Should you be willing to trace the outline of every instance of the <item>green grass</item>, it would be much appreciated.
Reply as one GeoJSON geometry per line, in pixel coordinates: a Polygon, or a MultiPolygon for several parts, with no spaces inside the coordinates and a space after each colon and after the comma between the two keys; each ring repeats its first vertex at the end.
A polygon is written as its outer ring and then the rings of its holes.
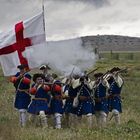
{"type": "MultiPolygon", "coordinates": [[[[13,107],[13,102],[15,94],[12,84],[8,82],[8,78],[2,77],[2,72],[0,69],[0,76],[1,74],[0,81],[0,140],[94,140],[92,139],[99,140],[140,140],[140,83],[140,62],[139,64],[140,58],[140,53],[133,54],[133,58],[134,59],[130,60],[122,54],[119,54],[119,60],[111,59],[109,54],[101,54],[105,57],[98,61],[94,67],[100,66],[99,71],[104,72],[115,66],[122,67],[120,68],[128,67],[128,73],[123,75],[125,83],[122,91],[123,103],[122,101],[123,107],[123,112],[121,115],[121,125],[117,127],[114,124],[113,118],[110,122],[109,120],[106,128],[99,129],[95,124],[92,129],[88,129],[86,124],[86,120],[84,117],[82,123],[75,127],[71,128],[65,128],[61,130],[49,129],[43,129],[39,127],[35,127],[30,121],[25,128],[20,128],[18,121],[18,113],[13,107]]],[[[111,114],[109,114],[108,121],[111,116],[111,114]]],[[[126,56],[130,54],[125,53],[126,56]]],[[[95,123],[95,117],[93,117],[94,121],[95,123]]]]}
{"type": "Polygon", "coordinates": [[[108,53],[103,53],[99,54],[102,56],[100,57],[112,59],[116,60],[114,59],[123,61],[128,60],[133,60],[137,61],[140,60],[140,52],[135,53],[131,52],[128,53],[124,52],[120,53],[119,51],[119,53],[115,52],[110,53],[112,52],[108,53]]]}

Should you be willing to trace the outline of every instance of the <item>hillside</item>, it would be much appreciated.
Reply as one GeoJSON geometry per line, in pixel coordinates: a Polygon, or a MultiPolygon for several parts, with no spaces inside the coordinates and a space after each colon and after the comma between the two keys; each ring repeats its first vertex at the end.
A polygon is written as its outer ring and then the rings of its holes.
{"type": "Polygon", "coordinates": [[[99,51],[112,51],[110,50],[115,51],[140,51],[140,38],[134,37],[123,36],[113,35],[99,35],[95,36],[88,36],[82,37],[83,45],[84,47],[88,47],[93,48],[93,51],[96,47],[99,51]]]}

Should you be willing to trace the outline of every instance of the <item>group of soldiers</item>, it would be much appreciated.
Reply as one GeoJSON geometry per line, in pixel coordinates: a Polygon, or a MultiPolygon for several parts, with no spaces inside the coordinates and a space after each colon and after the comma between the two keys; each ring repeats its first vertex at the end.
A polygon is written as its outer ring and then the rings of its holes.
{"type": "Polygon", "coordinates": [[[111,112],[116,124],[120,124],[120,113],[122,112],[121,101],[121,93],[122,87],[124,82],[121,77],[120,74],[122,70],[117,67],[115,67],[108,71],[104,73],[92,71],[94,72],[94,80],[89,79],[89,74],[86,73],[82,74],[76,74],[72,71],[70,75],[60,79],[55,75],[49,74],[47,65],[42,65],[40,68],[41,73],[35,73],[32,78],[31,76],[26,68],[26,65],[20,65],[17,67],[19,71],[16,75],[11,77],[11,81],[14,85],[16,90],[16,94],[14,106],[19,112],[19,117],[21,126],[24,127],[26,124],[27,116],[27,112],[31,114],[33,118],[39,117],[39,122],[43,128],[48,126],[48,116],[53,115],[54,119],[54,128],[58,129],[62,128],[62,116],[66,117],[66,122],[68,127],[74,122],[80,122],[83,115],[85,115],[87,119],[89,129],[93,127],[93,116],[96,116],[97,124],[100,128],[106,126],[108,114],[111,112]]]}

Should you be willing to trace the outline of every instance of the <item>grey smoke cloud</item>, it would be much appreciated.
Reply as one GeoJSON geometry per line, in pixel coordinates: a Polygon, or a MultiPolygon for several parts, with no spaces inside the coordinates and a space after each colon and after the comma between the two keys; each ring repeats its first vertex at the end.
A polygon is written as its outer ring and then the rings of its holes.
{"type": "Polygon", "coordinates": [[[90,52],[92,51],[84,48],[83,49],[82,42],[81,38],[77,38],[79,39],[73,39],[61,41],[49,42],[47,44],[48,47],[45,48],[47,48],[47,52],[46,59],[49,63],[52,68],[59,72],[61,72],[61,74],[66,75],[70,74],[73,68],[74,68],[74,73],[80,73],[90,68],[94,65],[96,61],[96,57],[94,53],[95,52],[90,52]]]}
{"type": "MultiPolygon", "coordinates": [[[[82,36],[88,35],[107,34],[113,34],[133,36],[140,36],[140,27],[139,29],[140,21],[140,11],[139,13],[140,1],[138,0],[44,0],[45,6],[45,18],[46,30],[47,40],[56,40],[67,39],[82,36]]],[[[21,0],[23,1],[15,0],[0,0],[0,32],[12,27],[16,23],[21,20],[27,19],[41,11],[41,0],[21,0]]]]}
{"type": "Polygon", "coordinates": [[[79,74],[86,70],[90,68],[94,65],[96,61],[96,57],[94,53],[94,52],[89,49],[87,49],[82,46],[82,42],[81,38],[76,38],[78,39],[74,39],[59,41],[51,41],[46,43],[48,44],[45,44],[43,49],[40,49],[40,47],[34,47],[34,49],[30,48],[29,48],[24,52],[24,56],[29,60],[29,65],[32,66],[44,64],[48,64],[53,70],[62,75],[69,75],[74,67],[74,72],[72,73],[77,73],[79,74]],[[35,65],[35,61],[31,61],[35,59],[39,60],[35,65]]]}

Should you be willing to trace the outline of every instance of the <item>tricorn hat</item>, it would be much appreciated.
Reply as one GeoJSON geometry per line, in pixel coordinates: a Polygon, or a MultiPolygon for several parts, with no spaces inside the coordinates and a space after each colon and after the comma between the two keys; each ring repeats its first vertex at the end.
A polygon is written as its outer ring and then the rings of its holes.
{"type": "Polygon", "coordinates": [[[18,65],[17,68],[21,70],[28,67],[28,65],[24,64],[20,64],[22,65],[18,65]]]}
{"type": "Polygon", "coordinates": [[[40,78],[45,79],[45,76],[44,75],[40,73],[37,73],[33,75],[33,81],[36,82],[36,80],[38,77],[42,77],[40,78]]]}
{"type": "Polygon", "coordinates": [[[50,70],[50,67],[47,65],[42,65],[38,68],[41,70],[48,69],[50,70]]]}

